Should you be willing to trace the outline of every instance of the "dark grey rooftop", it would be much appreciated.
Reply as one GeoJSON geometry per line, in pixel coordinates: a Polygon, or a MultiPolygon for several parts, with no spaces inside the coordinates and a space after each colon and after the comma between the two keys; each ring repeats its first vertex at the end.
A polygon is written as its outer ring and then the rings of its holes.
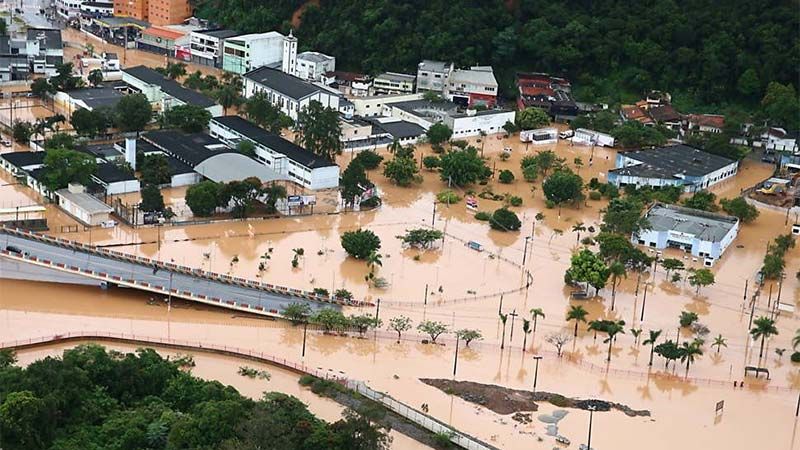
{"type": "MultiPolygon", "coordinates": [[[[650,166],[649,170],[662,171],[671,175],[679,175],[694,177],[700,177],[734,163],[735,161],[724,157],[708,153],[693,147],[683,144],[661,147],[645,150],[641,150],[623,153],[624,156],[650,166]]],[[[627,170],[633,168],[629,166],[627,170]]]]}
{"type": "Polygon", "coordinates": [[[123,155],[123,152],[112,144],[95,144],[91,145],[88,145],[83,148],[79,148],[78,150],[92,155],[98,158],[107,159],[111,158],[111,159],[119,157],[123,155]]]}
{"type": "Polygon", "coordinates": [[[285,155],[290,159],[310,169],[333,166],[337,164],[325,158],[317,155],[275,134],[271,133],[244,119],[238,116],[229,115],[212,118],[212,121],[224,126],[272,150],[285,155]]]}
{"type": "Polygon", "coordinates": [[[202,34],[218,38],[219,39],[225,39],[241,35],[242,33],[234,30],[224,29],[209,29],[205,30],[201,30],[195,31],[192,33],[202,34]]]}
{"type": "Polygon", "coordinates": [[[283,94],[295,100],[299,100],[320,91],[323,91],[323,89],[299,78],[295,77],[273,68],[265,66],[246,73],[242,76],[283,94]]]}
{"type": "Polygon", "coordinates": [[[123,181],[128,181],[136,179],[134,175],[127,172],[118,167],[116,164],[110,163],[102,163],[97,165],[97,171],[94,175],[96,178],[105,183],[111,183],[123,181]]]}
{"type": "Polygon", "coordinates": [[[156,131],[151,131],[143,135],[143,139],[164,152],[173,156],[192,167],[196,166],[207,159],[218,154],[224,153],[235,152],[235,150],[225,145],[217,139],[205,133],[193,133],[189,134],[178,131],[170,130],[160,130],[156,131]]]}
{"type": "Polygon", "coordinates": [[[400,109],[413,114],[427,116],[432,114],[429,113],[434,113],[437,115],[447,115],[457,112],[458,107],[455,103],[444,100],[435,102],[427,100],[422,99],[418,100],[411,100],[402,102],[392,103],[391,106],[396,107],[400,109]]]}
{"type": "Polygon", "coordinates": [[[396,139],[401,139],[417,137],[425,134],[425,129],[417,124],[406,121],[395,121],[393,122],[382,123],[376,122],[376,125],[396,139]]]}
{"type": "Polygon", "coordinates": [[[90,108],[104,107],[111,107],[116,105],[124,95],[119,89],[127,85],[121,82],[115,82],[113,83],[105,83],[98,87],[90,87],[71,91],[68,93],[73,99],[80,100],[90,108]]]}
{"type": "Polygon", "coordinates": [[[715,242],[721,241],[738,222],[737,218],[725,215],[712,213],[673,205],[655,204],[648,212],[646,216],[650,224],[650,229],[658,232],[677,231],[691,235],[701,240],[715,242]]]}
{"type": "Polygon", "coordinates": [[[41,151],[39,152],[21,151],[19,152],[15,152],[0,154],[0,158],[5,160],[14,166],[20,168],[28,166],[43,164],[43,162],[46,152],[41,151]]]}
{"type": "Polygon", "coordinates": [[[47,49],[62,49],[63,47],[62,38],[60,29],[40,28],[28,28],[26,37],[28,41],[34,41],[42,37],[42,41],[47,49]]]}
{"type": "Polygon", "coordinates": [[[163,92],[181,101],[186,104],[192,104],[206,108],[210,107],[216,104],[214,101],[202,94],[184,87],[175,81],[165,77],[158,72],[146,66],[140,65],[122,70],[124,72],[133,77],[146,83],[159,86],[163,92]]]}

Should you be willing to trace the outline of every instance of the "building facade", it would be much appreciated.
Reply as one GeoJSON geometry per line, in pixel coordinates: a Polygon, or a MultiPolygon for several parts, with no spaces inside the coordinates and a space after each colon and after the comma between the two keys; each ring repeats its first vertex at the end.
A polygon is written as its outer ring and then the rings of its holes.
{"type": "Polygon", "coordinates": [[[303,52],[296,55],[296,76],[307,81],[321,81],[324,74],[335,71],[335,58],[318,52],[303,52]]]}
{"type": "Polygon", "coordinates": [[[373,90],[375,95],[387,95],[410,94],[414,93],[416,82],[416,76],[412,75],[392,72],[386,72],[375,77],[373,81],[373,90]]]}
{"type": "Polygon", "coordinates": [[[215,29],[213,30],[203,30],[193,31],[190,33],[189,50],[189,61],[197,64],[215,67],[222,67],[222,49],[224,40],[240,35],[236,31],[224,29],[215,29]]]}
{"type": "Polygon", "coordinates": [[[244,97],[248,98],[259,92],[264,92],[270,102],[291,118],[297,121],[299,112],[313,101],[318,101],[325,107],[333,108],[338,111],[340,110],[340,93],[327,87],[311,83],[276,69],[266,67],[262,67],[244,74],[244,97]]]}
{"type": "Polygon", "coordinates": [[[451,72],[448,78],[446,88],[444,94],[447,99],[462,106],[469,107],[479,105],[491,108],[495,106],[498,92],[498,84],[494,76],[492,67],[488,66],[475,66],[468,69],[457,69],[451,72]]]}
{"type": "Polygon", "coordinates": [[[120,17],[130,17],[148,22],[152,25],[158,26],[179,24],[182,23],[192,15],[191,7],[188,0],[114,0],[114,15],[120,17]]]}
{"type": "Polygon", "coordinates": [[[417,92],[431,91],[441,93],[447,88],[447,80],[453,69],[453,64],[437,61],[424,60],[418,64],[416,80],[416,85],[417,92]]]}
{"type": "MultiPolygon", "coordinates": [[[[287,55],[287,65],[292,66],[292,62],[296,63],[296,51],[297,45],[296,38],[286,36],[274,31],[264,33],[242,35],[226,39],[223,43],[222,68],[227,71],[242,74],[264,66],[282,67],[284,56],[287,55]]],[[[293,70],[290,66],[289,73],[293,70]]]]}

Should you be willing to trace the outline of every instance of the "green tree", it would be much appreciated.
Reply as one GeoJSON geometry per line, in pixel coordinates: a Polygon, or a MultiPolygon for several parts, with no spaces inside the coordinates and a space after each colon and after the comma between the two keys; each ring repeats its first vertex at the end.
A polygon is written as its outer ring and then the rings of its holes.
{"type": "Polygon", "coordinates": [[[430,341],[435,344],[437,339],[440,335],[448,332],[448,328],[445,324],[441,322],[428,320],[425,320],[417,325],[417,330],[422,333],[427,335],[430,337],[430,341]]]}
{"type": "Polygon", "coordinates": [[[45,400],[28,390],[9,392],[0,406],[0,432],[2,433],[4,446],[11,449],[41,449],[46,448],[45,444],[52,436],[52,413],[45,400]]]}
{"type": "Polygon", "coordinates": [[[43,100],[49,95],[55,93],[56,91],[55,87],[51,84],[47,78],[37,78],[32,82],[31,87],[31,91],[32,95],[43,100]]]}
{"type": "Polygon", "coordinates": [[[352,315],[347,319],[351,327],[356,329],[356,330],[362,338],[369,329],[381,327],[382,321],[369,314],[363,314],[359,315],[352,315]]]}
{"type": "Polygon", "coordinates": [[[715,278],[714,273],[707,269],[697,269],[692,271],[691,275],[689,275],[688,280],[691,286],[696,286],[696,293],[699,294],[700,288],[706,286],[715,284],[715,278]]]}
{"type": "Polygon", "coordinates": [[[703,352],[700,341],[696,340],[690,342],[683,342],[680,348],[680,361],[686,363],[686,372],[688,376],[689,366],[695,361],[696,357],[701,356],[703,352]]]}
{"type": "Polygon", "coordinates": [[[440,176],[441,180],[453,185],[463,187],[477,182],[487,177],[487,171],[491,171],[486,166],[484,162],[477,154],[477,150],[472,147],[469,147],[462,151],[452,151],[445,154],[440,158],[441,162],[440,176]]]}
{"type": "Polygon", "coordinates": [[[535,333],[536,331],[538,318],[540,317],[543,319],[545,318],[545,314],[541,308],[534,308],[529,311],[531,312],[533,323],[533,332],[535,333]]]}
{"type": "Polygon", "coordinates": [[[728,339],[724,338],[720,333],[714,340],[712,344],[711,343],[711,347],[715,347],[717,348],[716,353],[719,353],[721,347],[726,347],[727,349],[727,340],[728,339]]]}
{"type": "Polygon", "coordinates": [[[697,321],[699,317],[696,313],[688,311],[682,311],[679,317],[679,322],[680,326],[685,328],[690,326],[697,321]]]}
{"type": "Polygon", "coordinates": [[[585,282],[595,288],[596,292],[604,287],[610,274],[608,267],[599,256],[587,249],[583,249],[578,253],[571,256],[571,266],[566,270],[565,279],[578,282],[585,282]]]}
{"type": "Polygon", "coordinates": [[[64,188],[70,183],[79,183],[85,185],[90,181],[90,176],[96,173],[97,167],[94,158],[84,153],[62,148],[52,148],[47,151],[43,163],[43,167],[45,175],[43,183],[49,190],[54,191],[64,188]]]}
{"type": "Polygon", "coordinates": [[[519,230],[522,224],[517,215],[512,211],[506,208],[499,208],[493,213],[489,222],[490,228],[501,231],[514,231],[519,230]]]}
{"type": "Polygon", "coordinates": [[[779,333],[774,320],[764,316],[756,318],[753,322],[753,327],[750,331],[751,336],[755,340],[761,339],[759,357],[763,357],[763,351],[766,338],[769,338],[774,335],[778,335],[779,333]]]}
{"type": "Polygon", "coordinates": [[[393,159],[385,163],[384,170],[384,176],[391,180],[396,184],[400,186],[410,186],[413,182],[417,180],[418,167],[415,160],[411,158],[395,156],[393,159]]]}
{"type": "Polygon", "coordinates": [[[513,182],[515,178],[513,173],[509,170],[501,170],[498,177],[498,181],[501,183],[508,184],[513,183],[513,182]]]}
{"type": "Polygon", "coordinates": [[[146,184],[163,185],[171,182],[171,171],[166,155],[158,153],[160,154],[144,155],[140,160],[139,167],[138,167],[141,177],[142,182],[146,184]]]}
{"type": "Polygon", "coordinates": [[[123,97],[117,104],[115,108],[115,124],[118,129],[123,132],[139,132],[143,130],[151,120],[153,116],[152,107],[144,94],[131,94],[123,97]]]}
{"type": "Polygon", "coordinates": [[[256,156],[255,145],[252,141],[246,140],[241,140],[236,147],[236,151],[244,155],[252,158],[256,156]]]}
{"type": "Polygon", "coordinates": [[[207,128],[212,117],[211,113],[206,109],[201,106],[190,104],[172,106],[163,113],[163,117],[162,124],[164,128],[178,128],[187,133],[195,133],[200,132],[207,128]]]}
{"type": "Polygon", "coordinates": [[[73,75],[74,66],[73,63],[64,63],[60,64],[56,64],[55,69],[57,73],[49,79],[50,84],[52,85],[55,91],[61,91],[68,92],[83,87],[83,80],[78,76],[73,75]]]}
{"type": "Polygon", "coordinates": [[[471,342],[475,340],[483,340],[482,334],[480,330],[474,329],[460,329],[455,331],[455,334],[457,338],[464,341],[467,348],[471,342]]]}
{"type": "Polygon", "coordinates": [[[310,320],[309,319],[312,315],[311,307],[306,303],[293,302],[283,307],[281,314],[294,325],[310,320]]]}
{"type": "Polygon", "coordinates": [[[104,133],[110,125],[111,121],[104,110],[101,109],[89,110],[81,108],[72,113],[70,122],[75,132],[82,136],[92,137],[104,133]]]}
{"type": "Polygon", "coordinates": [[[442,123],[435,123],[426,131],[426,135],[429,143],[434,147],[441,147],[445,143],[449,141],[452,136],[452,130],[446,125],[442,123]]]}
{"type": "Polygon", "coordinates": [[[376,251],[372,251],[366,258],[366,262],[371,274],[374,273],[375,267],[382,267],[382,258],[380,254],[376,251]]]}
{"type": "Polygon", "coordinates": [[[660,265],[666,270],[666,277],[669,278],[669,273],[672,271],[684,270],[685,266],[681,260],[673,258],[665,258],[660,261],[660,265]]]}
{"type": "Polygon", "coordinates": [[[389,321],[388,329],[397,333],[397,343],[399,344],[403,333],[411,329],[412,327],[412,320],[405,316],[401,315],[391,318],[389,321]]]}
{"type": "Polygon", "coordinates": [[[689,198],[683,202],[686,207],[704,211],[714,211],[718,209],[715,203],[716,199],[716,195],[707,191],[697,191],[689,198]]]}
{"type": "Polygon", "coordinates": [[[168,63],[164,69],[164,75],[173,80],[180,78],[186,75],[186,64],[180,62],[175,63],[168,63]]]}
{"type": "Polygon", "coordinates": [[[241,105],[244,101],[241,94],[241,89],[237,86],[233,84],[222,84],[214,91],[213,96],[223,108],[223,112],[227,115],[229,109],[235,106],[241,105]]]}
{"type": "Polygon", "coordinates": [[[559,205],[569,202],[576,202],[583,199],[583,181],[580,176],[567,169],[556,171],[544,181],[542,188],[547,199],[559,205]]]}
{"type": "Polygon", "coordinates": [[[96,87],[102,83],[104,79],[103,72],[99,69],[94,69],[88,73],[87,79],[92,87],[96,87]]]}
{"type": "Polygon", "coordinates": [[[624,321],[617,322],[611,322],[605,330],[608,336],[604,342],[609,343],[607,360],[609,363],[611,360],[611,356],[612,346],[617,334],[624,333],[624,321]]]}
{"type": "Polygon", "coordinates": [[[344,232],[341,237],[341,244],[347,254],[357,259],[366,260],[371,253],[375,252],[381,248],[381,242],[379,237],[370,230],[357,229],[359,230],[344,232]]]}
{"type": "Polygon", "coordinates": [[[353,205],[356,199],[360,197],[364,191],[373,187],[373,183],[368,178],[361,162],[354,159],[342,173],[340,181],[340,193],[345,205],[353,205]]]}
{"type": "Polygon", "coordinates": [[[672,340],[668,340],[660,344],[656,345],[654,349],[655,353],[664,358],[665,360],[665,369],[669,362],[677,360],[682,356],[682,352],[679,346],[672,340]]]}
{"type": "Polygon", "coordinates": [[[12,128],[12,136],[14,140],[18,143],[24,144],[28,144],[33,133],[33,130],[30,123],[16,120],[12,128]]]}
{"type": "Polygon", "coordinates": [[[639,231],[649,229],[649,224],[646,218],[642,214],[643,205],[639,201],[625,197],[621,197],[612,200],[603,212],[603,222],[601,227],[604,231],[626,235],[630,235],[639,231]]]}
{"type": "Polygon", "coordinates": [[[212,215],[219,205],[220,189],[220,185],[210,180],[206,180],[199,183],[188,188],[186,194],[186,203],[194,215],[203,217],[212,215]]]}
{"type": "Polygon", "coordinates": [[[263,193],[262,182],[256,177],[249,177],[243,180],[235,180],[227,183],[222,186],[219,192],[219,200],[221,205],[233,204],[232,215],[237,218],[246,218],[252,208],[254,201],[263,193]]]}
{"type": "Polygon", "coordinates": [[[653,360],[653,356],[656,343],[658,339],[662,333],[662,330],[649,330],[649,334],[648,338],[642,344],[651,346],[650,357],[648,365],[652,367],[653,360]]]}
{"type": "Polygon", "coordinates": [[[354,159],[354,161],[359,161],[366,170],[372,170],[377,168],[383,160],[384,158],[376,152],[372,150],[367,149],[362,151],[358,153],[354,159]]]}
{"type": "Polygon", "coordinates": [[[721,199],[720,202],[723,210],[727,213],[738,218],[742,223],[749,223],[755,220],[759,215],[759,211],[755,206],[751,205],[742,197],[738,197],[731,199],[721,199]]]}
{"type": "Polygon", "coordinates": [[[770,123],[785,127],[794,130],[800,128],[800,101],[795,87],[791,83],[783,84],[772,80],[767,86],[765,94],[761,102],[763,113],[770,121],[770,123]]]}
{"type": "Polygon", "coordinates": [[[516,125],[523,130],[528,130],[540,128],[546,126],[550,123],[550,118],[546,112],[543,109],[535,107],[529,107],[516,113],[516,125]]]}
{"type": "Polygon", "coordinates": [[[341,313],[343,312],[330,308],[320,308],[311,316],[310,321],[320,325],[325,333],[329,333],[335,331],[344,331],[349,325],[349,320],[341,313]]]}
{"type": "Polygon", "coordinates": [[[619,145],[624,148],[638,147],[659,146],[664,145],[668,138],[660,131],[653,127],[647,127],[637,121],[628,121],[612,129],[611,134],[619,145]]]}
{"type": "Polygon", "coordinates": [[[616,289],[619,282],[621,278],[625,277],[627,272],[626,267],[624,264],[618,261],[613,261],[608,267],[609,273],[611,277],[612,291],[612,305],[611,309],[614,310],[616,289]]]}
{"type": "Polygon", "coordinates": [[[414,247],[425,249],[430,248],[434,242],[435,242],[443,238],[443,232],[438,230],[426,228],[419,228],[415,229],[407,230],[405,235],[397,236],[405,244],[414,247]]]}
{"type": "Polygon", "coordinates": [[[293,125],[292,119],[275,106],[268,99],[266,92],[257,92],[244,102],[244,110],[249,120],[270,132],[275,134],[279,134],[283,128],[287,128],[293,125]]]}
{"type": "Polygon", "coordinates": [[[163,197],[158,186],[152,184],[148,184],[141,190],[141,201],[139,209],[146,212],[163,212],[165,207],[163,197]]]}
{"type": "Polygon", "coordinates": [[[311,101],[308,106],[299,112],[296,126],[297,136],[297,141],[308,150],[315,154],[332,160],[342,152],[341,131],[338,112],[332,108],[324,107],[319,101],[311,101]]]}
{"type": "Polygon", "coordinates": [[[566,321],[575,320],[574,332],[574,336],[577,336],[578,327],[578,323],[582,322],[586,323],[586,317],[589,313],[582,306],[578,305],[579,306],[571,306],[566,316],[566,321]]]}
{"type": "Polygon", "coordinates": [[[744,71],[737,81],[737,91],[747,98],[752,99],[756,98],[761,92],[761,82],[755,69],[751,67],[744,71]]]}

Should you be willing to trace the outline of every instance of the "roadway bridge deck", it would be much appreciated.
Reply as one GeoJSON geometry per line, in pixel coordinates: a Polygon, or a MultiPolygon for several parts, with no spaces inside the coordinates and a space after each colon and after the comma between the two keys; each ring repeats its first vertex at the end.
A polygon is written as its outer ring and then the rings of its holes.
{"type": "Polygon", "coordinates": [[[25,279],[54,282],[121,286],[159,294],[170,298],[175,297],[206,304],[263,315],[279,317],[283,307],[291,303],[306,303],[314,310],[325,307],[338,308],[342,306],[372,306],[369,302],[341,300],[296,289],[229,276],[127,254],[107,249],[21,230],[0,228],[0,278],[25,279]]]}

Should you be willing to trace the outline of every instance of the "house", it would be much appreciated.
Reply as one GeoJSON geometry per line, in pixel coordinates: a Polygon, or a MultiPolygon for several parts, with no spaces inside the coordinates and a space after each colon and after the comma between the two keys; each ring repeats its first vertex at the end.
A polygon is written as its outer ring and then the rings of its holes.
{"type": "Polygon", "coordinates": [[[39,74],[43,74],[48,77],[54,76],[57,73],[56,66],[62,64],[64,55],[62,38],[60,29],[36,28],[27,28],[24,52],[22,50],[18,53],[27,55],[29,61],[33,69],[33,73],[39,74]]]}
{"type": "Polygon", "coordinates": [[[615,138],[611,135],[583,128],[579,128],[574,131],[573,137],[571,138],[572,142],[587,145],[594,145],[606,147],[613,147],[615,143],[615,138]]]}
{"type": "Polygon", "coordinates": [[[415,123],[389,118],[377,118],[372,120],[373,128],[376,128],[386,133],[391,141],[397,140],[404,145],[408,145],[417,143],[419,139],[425,136],[426,130],[421,126],[415,123]]]}
{"type": "Polygon", "coordinates": [[[337,90],[346,96],[357,97],[363,97],[369,95],[372,85],[372,79],[366,75],[357,73],[340,71],[335,71],[324,74],[321,78],[321,82],[325,85],[337,90]]]}
{"type": "Polygon", "coordinates": [[[239,74],[243,74],[265,66],[277,68],[284,72],[292,75],[296,74],[297,40],[290,31],[289,37],[274,31],[265,33],[249,34],[237,36],[225,39],[222,44],[223,48],[222,63],[223,70],[239,74]]]}
{"type": "Polygon", "coordinates": [[[53,4],[56,14],[64,18],[69,19],[79,16],[81,12],[81,8],[84,2],[83,0],[54,0],[52,4],[53,4]]]}
{"type": "Polygon", "coordinates": [[[222,29],[205,29],[190,32],[189,49],[183,47],[176,52],[176,57],[197,64],[214,67],[222,67],[222,58],[223,44],[226,39],[233,38],[242,34],[234,30],[222,29]]]}
{"type": "Polygon", "coordinates": [[[416,76],[393,72],[385,72],[375,77],[373,81],[373,91],[375,95],[400,94],[409,94],[414,93],[415,88],[416,76]]]}
{"type": "Polygon", "coordinates": [[[694,132],[694,131],[702,133],[712,133],[717,134],[722,133],[724,126],[725,118],[723,115],[703,114],[689,114],[686,118],[687,131],[694,132]]]}
{"type": "Polygon", "coordinates": [[[325,107],[329,107],[339,111],[340,93],[328,87],[306,81],[277,69],[268,67],[262,67],[246,73],[243,77],[244,83],[244,97],[249,98],[257,92],[264,92],[271,103],[280,109],[285,114],[297,121],[299,111],[308,106],[311,101],[318,101],[325,107]]]}
{"type": "Polygon", "coordinates": [[[97,165],[97,172],[91,176],[92,180],[104,189],[106,194],[111,195],[123,194],[140,191],[140,183],[133,173],[122,170],[117,164],[101,160],[97,165]]]}
{"type": "Polygon", "coordinates": [[[275,134],[269,132],[238,116],[221,116],[212,119],[209,129],[210,134],[233,147],[243,140],[253,143],[255,147],[256,159],[284,179],[294,182],[308,189],[315,190],[333,188],[337,187],[339,182],[339,167],[333,162],[324,157],[319,156],[275,134]]]}
{"type": "Polygon", "coordinates": [[[781,128],[772,127],[762,134],[762,142],[766,141],[765,149],[769,152],[798,153],[798,143],[800,140],[800,131],[795,131],[791,132],[781,128]]]}
{"type": "Polygon", "coordinates": [[[624,121],[636,121],[641,123],[646,126],[654,126],[656,122],[646,114],[645,110],[638,105],[621,105],[620,110],[620,115],[624,121]]]}
{"type": "Polygon", "coordinates": [[[97,226],[109,220],[109,217],[113,210],[111,206],[107,205],[93,196],[85,192],[85,187],[79,184],[71,183],[67,188],[61,189],[55,192],[56,201],[59,207],[67,213],[85,225],[92,226],[97,226]]]}
{"type": "Polygon", "coordinates": [[[480,111],[467,109],[463,111],[457,104],[447,101],[430,101],[422,99],[394,103],[384,106],[384,115],[408,122],[415,123],[426,130],[436,123],[442,123],[448,126],[453,132],[453,138],[460,138],[479,135],[483,132],[487,134],[495,134],[503,131],[503,126],[509,121],[513,122],[515,118],[514,111],[499,109],[492,109],[480,111]]]}
{"type": "Polygon", "coordinates": [[[537,107],[543,109],[553,117],[569,119],[576,117],[579,111],[578,107],[571,93],[571,83],[565,79],[551,76],[544,73],[516,73],[516,80],[518,92],[517,109],[524,109],[530,107],[537,107]]]}
{"type": "MultiPolygon", "coordinates": [[[[0,83],[19,80],[27,80],[29,76],[29,65],[27,56],[23,55],[9,55],[0,55],[0,83]]],[[[0,41],[4,37],[0,36],[0,41]]]]}
{"type": "Polygon", "coordinates": [[[349,98],[354,105],[354,115],[367,118],[388,115],[384,110],[387,105],[408,101],[424,99],[421,92],[416,94],[375,95],[349,98]]]}
{"type": "Polygon", "coordinates": [[[667,93],[663,93],[659,91],[651,91],[645,98],[637,102],[633,105],[622,105],[620,109],[620,115],[623,121],[637,121],[646,126],[651,126],[660,125],[675,131],[682,131],[684,120],[680,113],[677,112],[671,104],[671,96],[667,93]]]}
{"type": "Polygon", "coordinates": [[[682,124],[682,117],[669,103],[649,107],[648,111],[649,115],[656,123],[674,131],[680,131],[682,124]]]}
{"type": "Polygon", "coordinates": [[[137,48],[143,50],[170,56],[175,55],[176,49],[188,46],[190,37],[188,32],[173,29],[162,26],[151,26],[143,31],[137,41],[137,48]]]}
{"type": "Polygon", "coordinates": [[[156,71],[148,67],[140,65],[122,70],[122,77],[123,81],[137,91],[143,93],[153,105],[155,110],[164,112],[173,106],[188,104],[192,104],[200,106],[211,112],[212,116],[223,114],[223,108],[205,95],[186,88],[174,80],[168,79],[156,71]]]}
{"type": "MultiPolygon", "coordinates": [[[[195,171],[191,166],[164,152],[151,144],[140,137],[134,141],[134,153],[143,155],[144,156],[161,155],[166,159],[170,175],[170,180],[169,187],[176,187],[193,185],[202,181],[203,177],[195,171]]],[[[108,160],[116,160],[121,157],[125,152],[126,141],[114,143],[109,150],[107,146],[103,146],[105,151],[109,152],[113,152],[113,155],[106,154],[105,158],[108,160]]]]}
{"type": "Polygon", "coordinates": [[[99,107],[113,108],[130,90],[129,86],[123,82],[112,82],[105,83],[97,87],[91,87],[78,89],[66,92],[62,91],[57,92],[54,97],[54,104],[64,109],[69,117],[79,109],[93,110],[99,107]]]}
{"type": "Polygon", "coordinates": [[[416,85],[417,92],[431,91],[436,92],[443,93],[447,86],[447,80],[454,67],[453,63],[447,63],[438,61],[424,60],[418,64],[416,80],[417,86],[416,85]]]}
{"type": "Polygon", "coordinates": [[[146,21],[156,26],[180,24],[192,15],[192,9],[188,0],[113,0],[114,16],[121,17],[131,17],[139,20],[146,21]]]}
{"type": "Polygon", "coordinates": [[[80,6],[80,15],[88,17],[106,17],[113,16],[114,10],[113,2],[85,1],[80,6]]]}
{"type": "Polygon", "coordinates": [[[335,69],[335,58],[331,56],[316,52],[307,51],[297,54],[296,59],[296,76],[307,81],[320,81],[325,73],[333,72],[335,69]]]}
{"type": "Polygon", "coordinates": [[[710,187],[737,174],[738,162],[727,158],[705,152],[699,149],[683,144],[669,146],[650,149],[618,153],[616,160],[615,169],[608,171],[608,182],[618,187],[629,185],[658,187],[669,186],[681,186],[685,192],[696,192],[710,187]]]}
{"type": "Polygon", "coordinates": [[[44,159],[46,152],[20,151],[0,154],[0,168],[11,174],[14,178],[27,179],[27,172],[43,167],[44,163],[44,159]]]}
{"type": "Polygon", "coordinates": [[[498,84],[494,76],[492,67],[488,66],[475,66],[468,69],[459,69],[453,70],[448,78],[444,96],[449,100],[459,105],[466,107],[471,107],[479,105],[491,108],[495,107],[498,91],[498,84]]]}
{"type": "Polygon", "coordinates": [[[632,242],[638,244],[657,249],[676,248],[690,253],[696,257],[705,258],[704,265],[710,266],[719,258],[737,236],[740,221],[734,217],[672,205],[665,205],[657,203],[650,208],[645,216],[650,225],[649,229],[640,231],[632,235],[632,242]]]}

